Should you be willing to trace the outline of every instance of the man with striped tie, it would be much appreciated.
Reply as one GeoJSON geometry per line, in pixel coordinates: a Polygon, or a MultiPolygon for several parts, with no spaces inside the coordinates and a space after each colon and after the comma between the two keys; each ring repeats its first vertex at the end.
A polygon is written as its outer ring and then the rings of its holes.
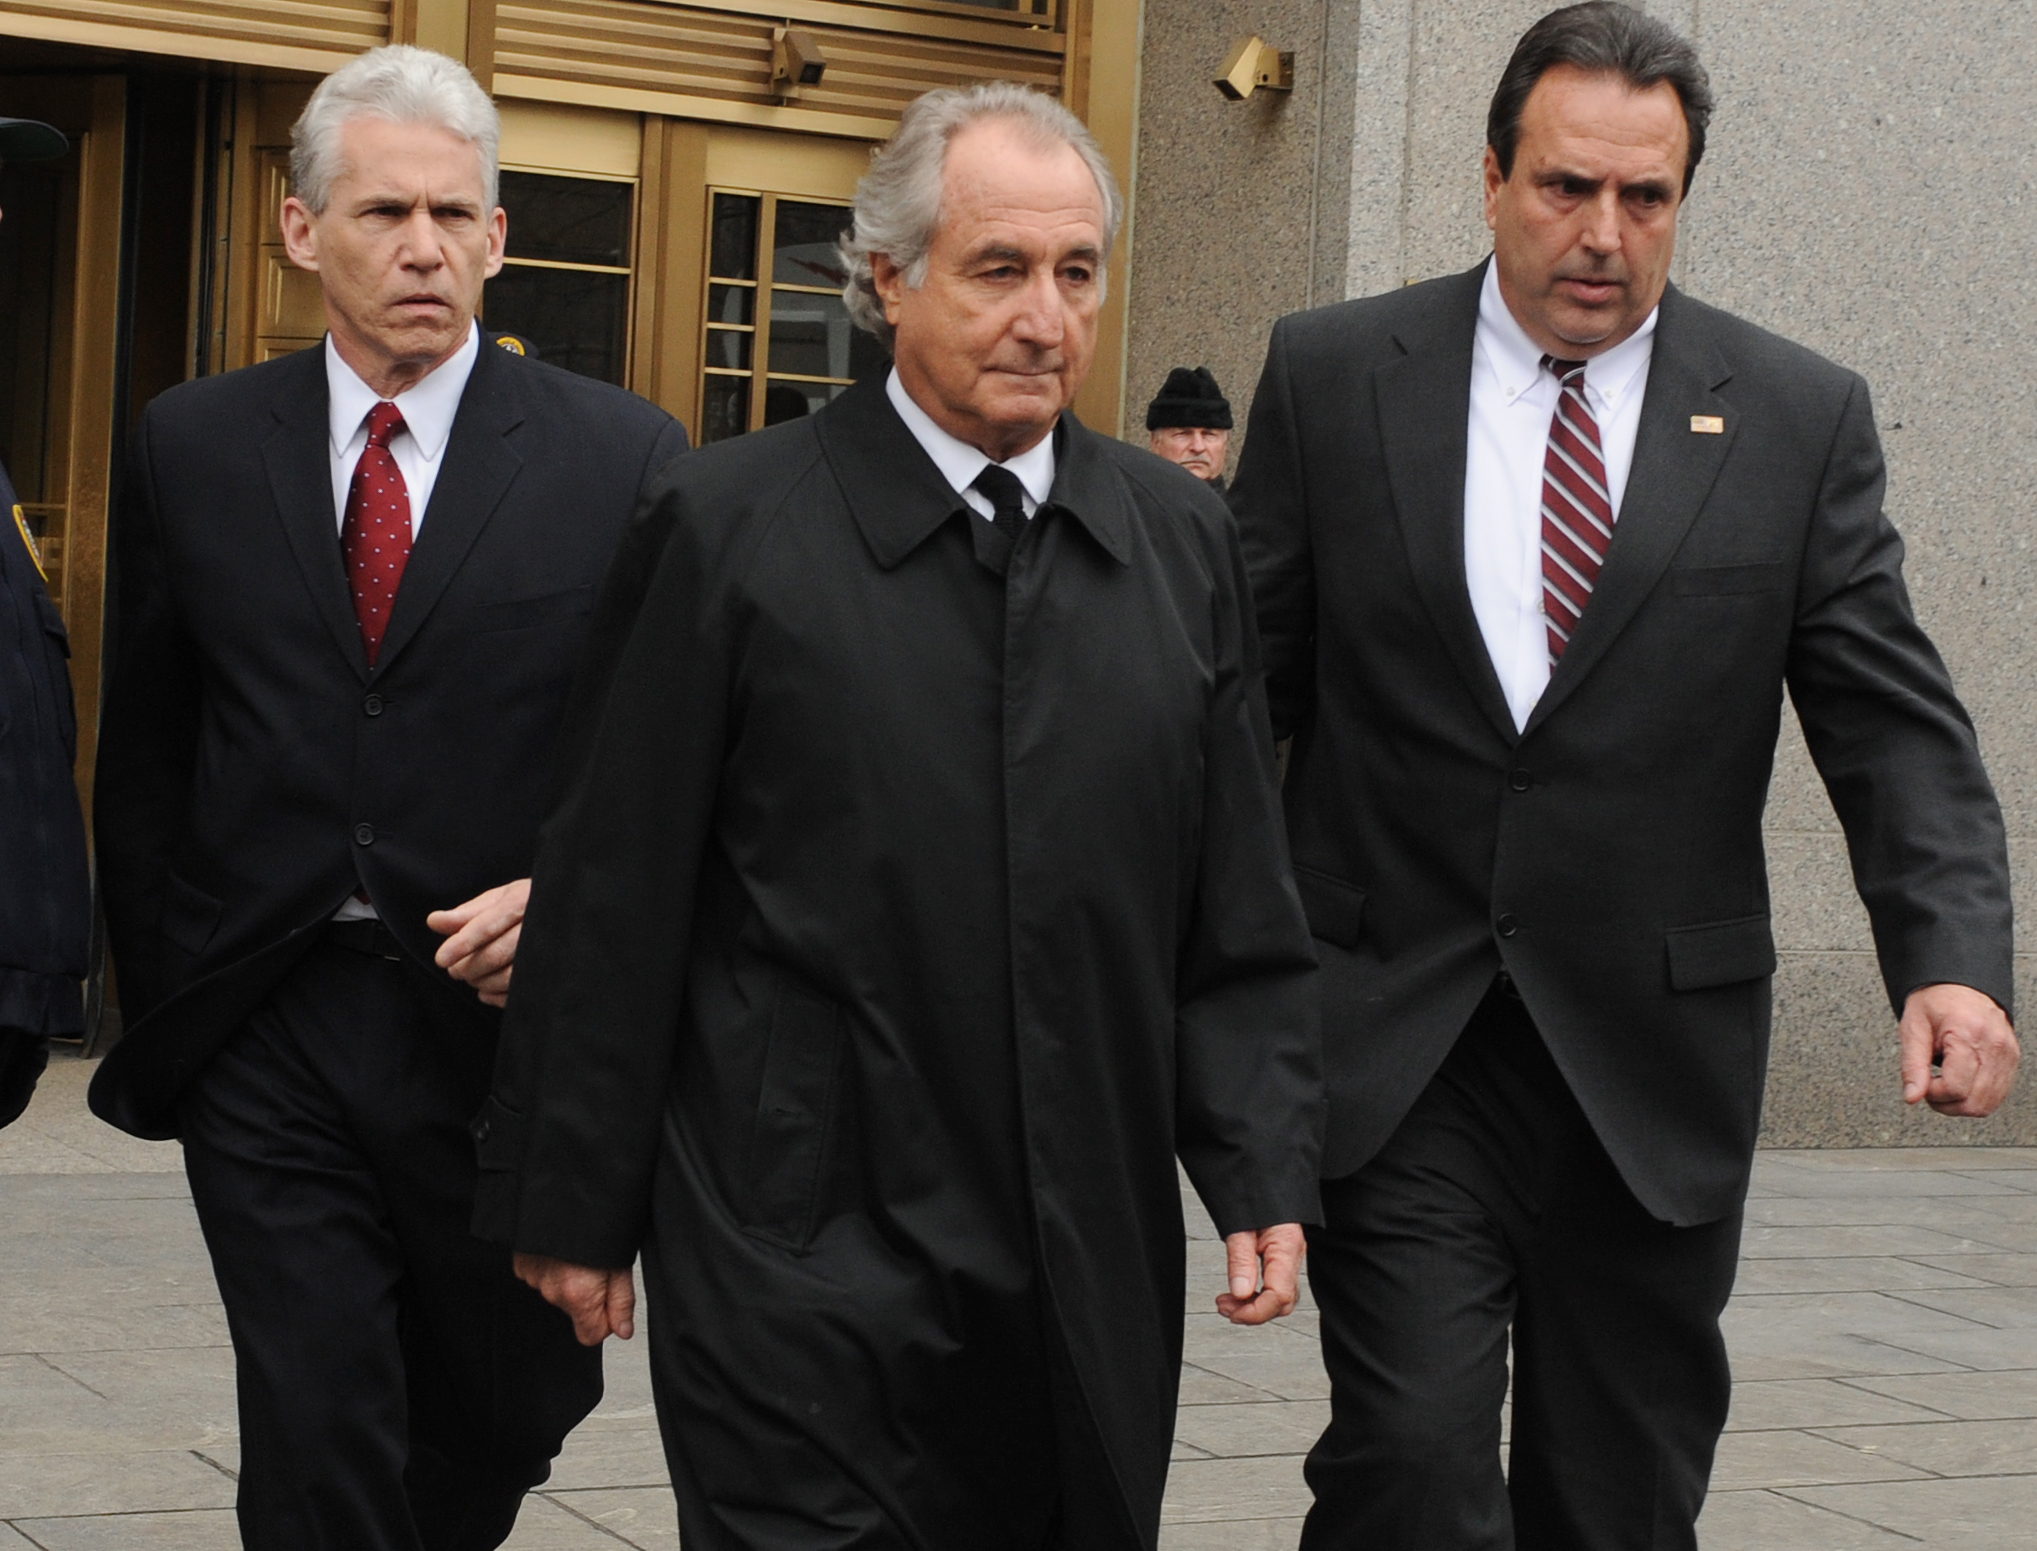
{"type": "Polygon", "coordinates": [[[1691,1548],[1731,1385],[1718,1320],[1731,1287],[1762,1094],[1774,966],[1760,825],[1786,689],[1843,823],[1901,1032],[1903,1097],[1955,1115],[1989,1114],[2013,1079],[2010,903],[2002,820],[1967,717],[1908,604],[1866,385],[1854,375],[1667,285],[1679,210],[1702,152],[1711,90],[1693,49],[1665,25],[1621,4],[1593,3],[1552,12],[1523,37],[1492,101],[1484,178],[1495,256],[1470,273],[1285,319],[1275,330],[1233,497],[1253,579],[1276,735],[1294,738],[1285,795],[1297,882],[1322,961],[1323,1047],[1330,1101],[1322,1229],[1308,1236],[1332,1394],[1331,1422],[1307,1465],[1315,1496],[1304,1549],[1691,1548]],[[1512,1431],[1506,1472],[1499,1447],[1512,1339],[1512,1431]]]}

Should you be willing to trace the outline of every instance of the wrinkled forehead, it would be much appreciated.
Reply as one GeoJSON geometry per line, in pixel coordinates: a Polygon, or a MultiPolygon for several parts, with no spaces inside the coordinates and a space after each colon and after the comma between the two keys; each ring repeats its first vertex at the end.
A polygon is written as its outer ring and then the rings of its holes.
{"type": "Polygon", "coordinates": [[[439,198],[467,198],[478,205],[485,195],[485,170],[481,146],[437,123],[393,120],[364,111],[350,116],[339,126],[340,165],[336,182],[388,191],[426,193],[439,198]]]}

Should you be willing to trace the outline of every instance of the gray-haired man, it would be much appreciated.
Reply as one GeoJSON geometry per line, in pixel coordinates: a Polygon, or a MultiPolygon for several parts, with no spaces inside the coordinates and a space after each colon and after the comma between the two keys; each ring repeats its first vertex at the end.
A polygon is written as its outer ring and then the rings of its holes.
{"type": "Polygon", "coordinates": [[[100,1115],[141,1136],[178,1136],[235,1342],[242,1429],[240,1528],[254,1551],[485,1551],[508,1537],[520,1500],[600,1393],[599,1355],[512,1275],[508,1255],[468,1235],[475,1172],[466,1126],[483,1099],[510,961],[555,742],[595,587],[646,477],[685,445],[676,423],[630,394],[481,345],[473,320],[483,281],[501,265],[505,221],[495,201],[496,112],[463,68],[445,57],[398,46],[368,53],[324,81],[299,122],[282,231],[292,259],[319,275],[330,332],[321,348],[171,390],[143,416],[114,533],[118,607],[96,791],[98,856],[130,1032],[97,1073],[91,1100],[100,1115]]]}
{"type": "Polygon", "coordinates": [[[1286,869],[1241,561],[1222,501],[1182,469],[1084,429],[1064,412],[1089,365],[1118,198],[1082,126],[1047,98],[1003,85],[920,98],[858,190],[850,306],[892,349],[896,367],[808,418],[707,448],[669,470],[619,564],[595,625],[607,698],[573,749],[583,776],[547,834],[482,1152],[481,1230],[519,1250],[519,1268],[594,1339],[630,1325],[632,1261],[644,1251],[659,1410],[686,1545],[730,1548],[1151,1548],[1167,1466],[1184,1305],[1177,1151],[1230,1244],[1225,1314],[1255,1324],[1292,1308],[1302,1221],[1314,1214],[1318,1090],[1306,930],[1286,869]]]}

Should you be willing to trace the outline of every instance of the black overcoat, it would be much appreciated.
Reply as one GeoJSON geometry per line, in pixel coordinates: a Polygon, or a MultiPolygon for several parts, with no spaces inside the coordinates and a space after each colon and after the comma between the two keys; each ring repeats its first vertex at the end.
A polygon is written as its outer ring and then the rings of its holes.
{"type": "Polygon", "coordinates": [[[862,1521],[826,1498],[847,1479],[885,1544],[1001,1545],[998,1496],[1022,1490],[997,1455],[1028,1448],[1045,1351],[1071,1357],[1123,1503],[1064,1502],[1064,1510],[1154,1543],[1175,1402],[1184,1288],[1177,1154],[1223,1232],[1314,1218],[1320,1122],[1311,947],[1287,868],[1243,564],[1224,505],[1189,474],[1064,419],[1055,487],[1002,577],[976,560],[970,516],[872,382],[816,416],[706,449],[669,467],[638,516],[596,615],[593,692],[568,752],[580,771],[543,839],[493,1097],[481,1121],[480,1232],[522,1249],[620,1268],[646,1246],[662,1407],[684,1533],[706,1546],[740,1545],[760,1503],[802,1525],[862,1521]]]}

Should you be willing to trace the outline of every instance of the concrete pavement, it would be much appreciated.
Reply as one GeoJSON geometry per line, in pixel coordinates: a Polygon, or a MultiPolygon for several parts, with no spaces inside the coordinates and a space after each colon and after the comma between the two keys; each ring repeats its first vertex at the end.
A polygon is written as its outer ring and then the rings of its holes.
{"type": "MultiPolygon", "coordinates": [[[[2037,1544],[2037,1149],[1953,1149],[1765,1153],[1759,1162],[1738,1291],[1727,1319],[1737,1389],[1701,1533],[1704,1551],[2010,1551],[2037,1544]]],[[[28,1116],[0,1135],[0,1551],[231,1551],[238,1440],[230,1349],[174,1145],[137,1143],[93,1121],[82,1106],[87,1063],[58,1058],[28,1116]]],[[[1162,1551],[1290,1551],[1308,1501],[1299,1465],[1327,1410],[1312,1308],[1265,1331],[1236,1331],[1208,1310],[1221,1278],[1221,1250],[1201,1212],[1192,1210],[1187,1358],[1162,1551]]],[[[527,1504],[509,1551],[651,1551],[678,1545],[639,1340],[610,1346],[608,1398],[573,1437],[549,1484],[527,1504]]]]}

